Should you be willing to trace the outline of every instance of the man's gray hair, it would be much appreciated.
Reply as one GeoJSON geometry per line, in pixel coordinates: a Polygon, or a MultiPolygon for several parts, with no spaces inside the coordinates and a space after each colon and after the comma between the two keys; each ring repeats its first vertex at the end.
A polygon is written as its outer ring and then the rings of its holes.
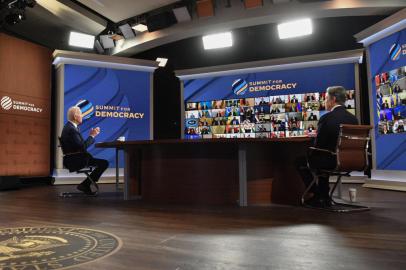
{"type": "Polygon", "coordinates": [[[67,112],[67,117],[69,121],[74,121],[74,117],[76,113],[80,112],[80,108],[77,106],[73,106],[69,108],[67,112]]]}
{"type": "Polygon", "coordinates": [[[346,89],[342,86],[330,86],[332,87],[328,87],[326,92],[327,92],[329,96],[333,96],[336,98],[336,102],[337,104],[344,105],[346,100],[346,89]]]}

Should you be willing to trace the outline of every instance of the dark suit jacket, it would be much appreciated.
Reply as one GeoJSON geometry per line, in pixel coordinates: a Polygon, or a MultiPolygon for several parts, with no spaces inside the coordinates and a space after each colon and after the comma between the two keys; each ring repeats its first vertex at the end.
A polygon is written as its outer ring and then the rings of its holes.
{"type": "Polygon", "coordinates": [[[65,125],[61,134],[60,141],[62,149],[64,156],[63,162],[65,167],[72,171],[76,171],[87,166],[88,160],[93,157],[87,152],[87,148],[94,143],[94,137],[89,136],[85,141],[79,131],[72,123],[68,121],[65,125]]]}
{"type": "Polygon", "coordinates": [[[332,151],[336,150],[338,136],[339,134],[340,124],[349,124],[358,125],[358,121],[357,118],[346,110],[345,106],[339,106],[332,111],[323,115],[320,119],[318,123],[317,136],[316,140],[315,145],[318,148],[326,149],[332,151]]]}

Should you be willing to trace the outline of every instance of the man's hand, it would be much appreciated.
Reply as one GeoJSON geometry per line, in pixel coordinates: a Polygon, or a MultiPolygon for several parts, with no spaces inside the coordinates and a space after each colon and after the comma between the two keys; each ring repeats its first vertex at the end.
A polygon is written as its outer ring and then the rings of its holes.
{"type": "Polygon", "coordinates": [[[93,138],[97,136],[100,132],[100,128],[98,127],[94,128],[92,128],[90,132],[90,136],[94,137],[93,138]]]}

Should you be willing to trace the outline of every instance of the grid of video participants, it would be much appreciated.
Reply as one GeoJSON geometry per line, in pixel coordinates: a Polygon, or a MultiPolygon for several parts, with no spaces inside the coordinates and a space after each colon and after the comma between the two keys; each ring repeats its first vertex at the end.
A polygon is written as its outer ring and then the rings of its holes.
{"type": "Polygon", "coordinates": [[[379,120],[379,124],[378,129],[380,134],[386,134],[401,133],[405,132],[406,116],[406,66],[379,74],[375,75],[375,79],[377,98],[377,109],[379,120]]]}
{"type": "MultiPolygon", "coordinates": [[[[198,102],[187,102],[185,108],[185,139],[214,138],[275,138],[296,137],[300,136],[307,137],[311,137],[316,136],[318,119],[327,112],[324,104],[325,98],[325,93],[313,92],[315,93],[298,94],[239,99],[206,101],[198,102]]],[[[355,115],[355,95],[354,90],[348,90],[347,95],[346,108],[355,115]]]]}

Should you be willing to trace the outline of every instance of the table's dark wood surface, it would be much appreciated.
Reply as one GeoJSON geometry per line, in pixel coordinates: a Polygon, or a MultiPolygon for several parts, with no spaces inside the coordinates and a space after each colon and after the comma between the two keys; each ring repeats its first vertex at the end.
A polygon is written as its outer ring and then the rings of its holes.
{"type": "Polygon", "coordinates": [[[204,139],[176,139],[154,140],[150,140],[128,141],[123,141],[101,142],[96,144],[96,147],[105,148],[121,148],[125,146],[136,145],[148,145],[171,144],[211,144],[224,143],[228,144],[249,143],[262,143],[285,142],[310,142],[313,138],[305,137],[290,137],[288,138],[272,138],[268,139],[256,138],[236,138],[232,139],[228,138],[204,139]]]}
{"type": "Polygon", "coordinates": [[[306,150],[311,144],[312,139],[307,137],[259,139],[251,138],[221,139],[183,140],[120,141],[99,143],[95,146],[102,148],[115,148],[125,150],[128,176],[129,190],[132,195],[142,194],[142,199],[148,202],[194,204],[235,204],[240,203],[240,188],[241,166],[244,167],[248,191],[248,200],[259,201],[264,197],[263,189],[268,189],[268,202],[296,205],[300,203],[300,196],[304,190],[304,186],[296,170],[295,163],[297,157],[305,155],[306,150]],[[244,162],[241,163],[241,149],[245,154],[244,162]]]}

